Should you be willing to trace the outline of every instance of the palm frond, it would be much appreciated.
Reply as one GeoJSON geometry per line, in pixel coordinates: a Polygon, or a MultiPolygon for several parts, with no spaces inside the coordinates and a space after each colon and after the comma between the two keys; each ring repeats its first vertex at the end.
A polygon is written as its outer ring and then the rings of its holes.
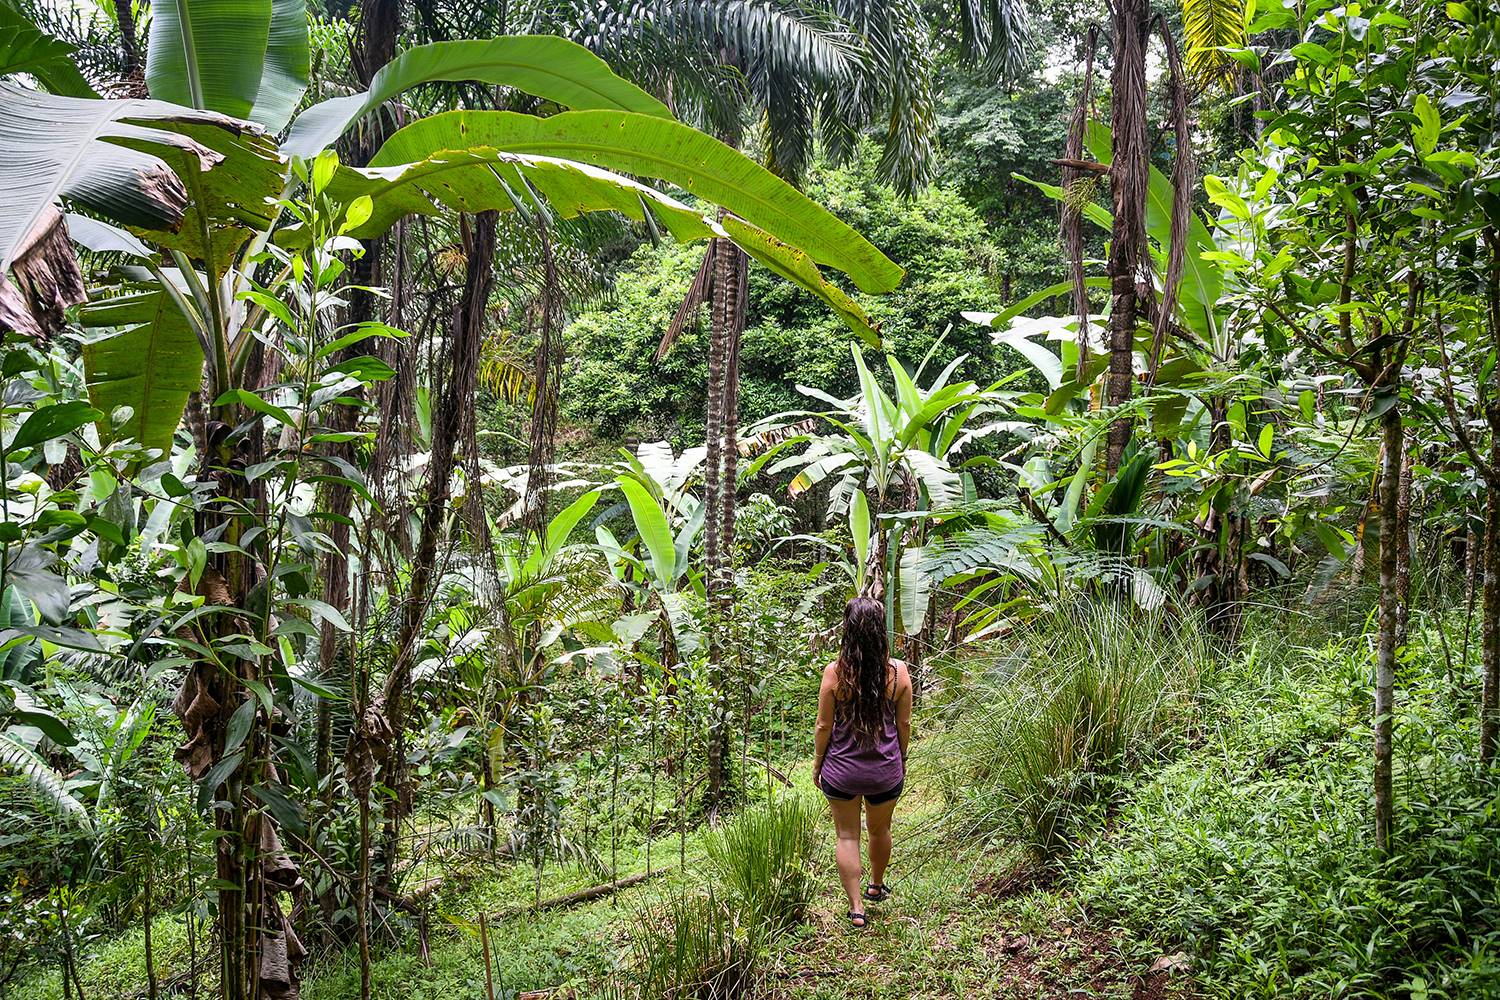
{"type": "Polygon", "coordinates": [[[1024,65],[1024,57],[1032,42],[1032,32],[1026,0],[960,0],[960,45],[962,54],[967,60],[1001,76],[1014,76],[1024,65]]]}
{"type": "Polygon", "coordinates": [[[1245,17],[1246,0],[1184,0],[1182,10],[1186,65],[1190,74],[1200,85],[1205,87],[1227,82],[1233,75],[1237,63],[1223,50],[1247,45],[1245,17]]]}

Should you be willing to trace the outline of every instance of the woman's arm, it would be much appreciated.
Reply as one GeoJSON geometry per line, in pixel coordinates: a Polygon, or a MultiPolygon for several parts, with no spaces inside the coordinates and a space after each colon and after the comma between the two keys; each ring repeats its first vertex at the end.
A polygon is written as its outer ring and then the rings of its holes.
{"type": "Polygon", "coordinates": [[[910,740],[911,719],[913,704],[913,691],[908,668],[903,661],[900,665],[897,681],[896,710],[896,722],[903,763],[906,759],[910,740]]]}
{"type": "Polygon", "coordinates": [[[835,694],[835,685],[831,675],[833,671],[829,667],[824,673],[818,696],[818,708],[814,736],[814,759],[813,768],[815,784],[821,785],[821,774],[832,732],[835,694]]]}

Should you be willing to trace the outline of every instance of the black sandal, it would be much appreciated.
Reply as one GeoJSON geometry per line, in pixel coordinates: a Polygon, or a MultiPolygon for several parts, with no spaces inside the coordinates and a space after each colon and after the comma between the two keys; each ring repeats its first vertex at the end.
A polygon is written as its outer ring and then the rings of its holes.
{"type": "Polygon", "coordinates": [[[883,883],[872,883],[866,886],[863,897],[866,901],[878,903],[886,901],[891,897],[891,893],[887,886],[883,883]],[[874,893],[872,896],[872,889],[874,893]]]}
{"type": "Polygon", "coordinates": [[[852,927],[859,930],[863,930],[867,924],[867,918],[866,914],[857,912],[850,910],[847,915],[852,927]]]}

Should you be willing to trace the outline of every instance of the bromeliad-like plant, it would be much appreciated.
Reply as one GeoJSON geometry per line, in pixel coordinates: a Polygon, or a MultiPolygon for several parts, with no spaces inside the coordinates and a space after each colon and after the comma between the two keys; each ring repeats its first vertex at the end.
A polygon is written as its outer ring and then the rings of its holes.
{"type": "MultiPolygon", "coordinates": [[[[912,375],[894,357],[886,356],[895,391],[889,394],[873,376],[857,346],[851,348],[860,383],[859,395],[843,400],[800,385],[798,391],[833,407],[825,412],[799,411],[775,415],[752,429],[768,441],[810,420],[828,424],[829,433],[803,432],[780,438],[748,467],[748,475],[764,467],[773,472],[798,469],[788,489],[795,496],[832,477],[828,509],[831,514],[849,514],[854,550],[855,589],[873,595],[903,593],[898,580],[904,546],[921,545],[927,527],[943,508],[955,506],[972,494],[972,483],[966,480],[956,456],[966,443],[989,429],[969,427],[971,419],[998,406],[1003,398],[997,385],[982,389],[969,381],[950,382],[964,358],[955,359],[925,387],[919,386],[923,365],[912,375]],[[778,459],[778,454],[797,447],[801,451],[778,459]]],[[[925,601],[900,608],[908,633],[921,631],[928,610],[925,601]]]]}

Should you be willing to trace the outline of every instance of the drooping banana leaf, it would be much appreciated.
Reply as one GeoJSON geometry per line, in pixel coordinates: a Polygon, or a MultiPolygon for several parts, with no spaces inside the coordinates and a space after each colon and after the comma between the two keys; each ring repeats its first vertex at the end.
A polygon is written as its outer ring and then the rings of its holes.
{"type": "Polygon", "coordinates": [[[405,215],[456,212],[539,210],[538,198],[549,211],[568,219],[587,212],[614,211],[639,221],[648,212],[675,239],[686,242],[722,234],[728,236],[755,259],[824,300],[860,337],[877,346],[880,338],[862,308],[840,288],[826,281],[814,262],[804,252],[731,215],[716,223],[702,212],[634,180],[582,163],[475,148],[433,153],[422,159],[401,165],[340,169],[328,187],[331,198],[346,202],[363,195],[371,197],[371,216],[351,233],[361,238],[380,234],[405,215]]]}
{"type": "Polygon", "coordinates": [[[255,121],[277,131],[286,124],[306,88],[310,63],[305,0],[162,0],[153,5],[145,73],[148,89],[153,98],[255,121]]]}
{"type": "Polygon", "coordinates": [[[493,39],[436,42],[407,50],[376,73],[367,91],[321,102],[298,116],[282,148],[289,155],[311,158],[334,141],[354,121],[410,88],[434,81],[473,81],[509,87],[574,110],[610,109],[671,118],[668,109],[654,97],[613,73],[607,64],[587,49],[558,36],[508,36],[493,39]]]}
{"type": "Polygon", "coordinates": [[[0,77],[25,72],[51,93],[82,98],[97,97],[96,93],[79,71],[73,56],[76,47],[43,31],[24,15],[10,6],[5,0],[0,0],[0,77]]]}
{"type": "Polygon", "coordinates": [[[172,231],[180,228],[190,199],[187,187],[162,158],[167,156],[201,172],[222,163],[226,156],[198,139],[199,135],[225,141],[242,134],[247,126],[218,114],[150,100],[90,100],[49,95],[0,81],[0,274],[9,268],[27,235],[64,199],[85,206],[114,221],[145,231],[172,231]]]}
{"type": "Polygon", "coordinates": [[[895,288],[904,271],[852,228],[756,162],[721,142],[678,121],[634,113],[601,110],[565,112],[545,119],[511,112],[466,110],[439,114],[398,129],[371,160],[372,168],[417,162],[431,157],[435,151],[481,149],[573,160],[608,170],[667,182],[710,204],[717,205],[775,238],[806,253],[813,261],[843,271],[865,292],[884,292],[895,288]]]}

